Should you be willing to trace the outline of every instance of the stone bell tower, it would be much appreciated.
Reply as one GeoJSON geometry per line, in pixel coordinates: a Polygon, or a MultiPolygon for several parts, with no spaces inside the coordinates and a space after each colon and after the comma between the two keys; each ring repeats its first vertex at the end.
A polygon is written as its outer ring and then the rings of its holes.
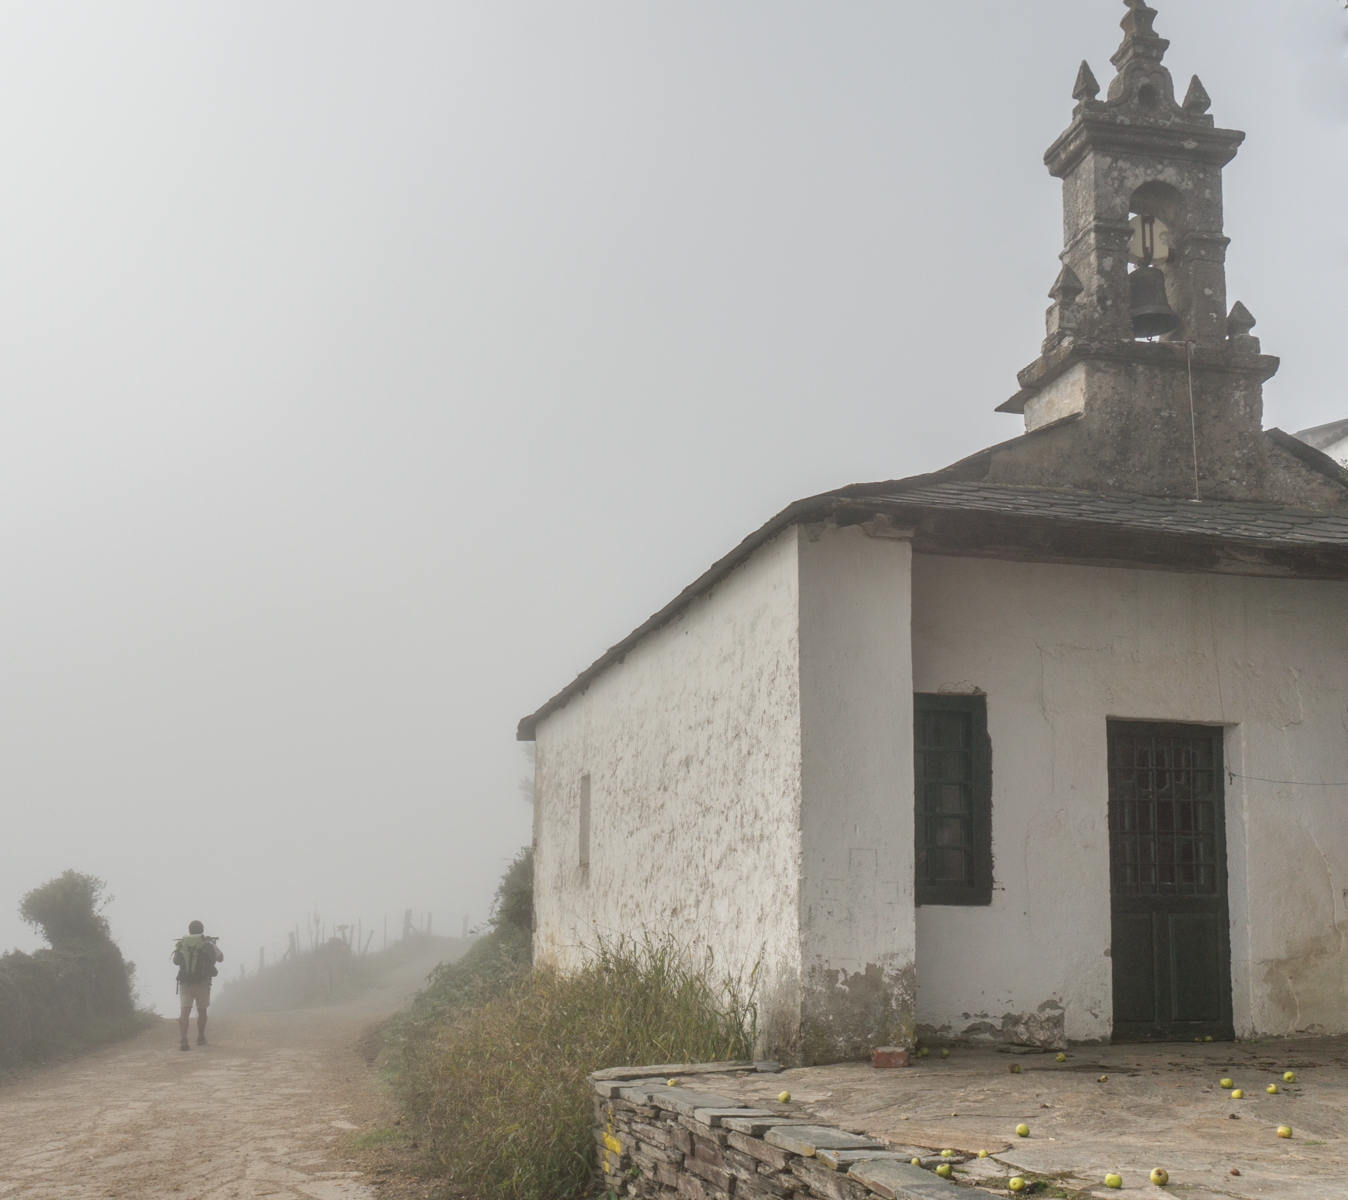
{"type": "Polygon", "coordinates": [[[1020,390],[997,410],[1023,414],[1027,433],[1070,422],[1074,430],[995,457],[991,479],[1184,498],[1269,500],[1289,504],[1340,504],[1343,490],[1275,448],[1262,429],[1262,384],[1277,371],[1278,359],[1261,354],[1252,316],[1240,302],[1227,309],[1221,170],[1236,156],[1245,134],[1215,127],[1209,96],[1195,75],[1180,102],[1163,61],[1169,43],[1152,28],[1158,12],[1140,0],[1126,0],[1122,43],[1111,59],[1117,70],[1104,99],[1089,66],[1083,62],[1076,79],[1071,123],[1045,153],[1049,173],[1063,181],[1064,239],[1041,356],[1019,373],[1020,390]]]}

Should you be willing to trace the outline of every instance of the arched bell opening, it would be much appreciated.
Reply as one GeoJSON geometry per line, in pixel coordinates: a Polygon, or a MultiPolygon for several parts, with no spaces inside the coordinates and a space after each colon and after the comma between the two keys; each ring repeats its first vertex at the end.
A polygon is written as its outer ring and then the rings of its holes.
{"type": "Polygon", "coordinates": [[[1184,322],[1170,302],[1168,287],[1179,225],[1182,218],[1182,197],[1175,188],[1152,180],[1135,189],[1130,201],[1130,224],[1132,232],[1127,259],[1132,269],[1129,275],[1129,310],[1134,339],[1166,336],[1179,330],[1184,322]]]}

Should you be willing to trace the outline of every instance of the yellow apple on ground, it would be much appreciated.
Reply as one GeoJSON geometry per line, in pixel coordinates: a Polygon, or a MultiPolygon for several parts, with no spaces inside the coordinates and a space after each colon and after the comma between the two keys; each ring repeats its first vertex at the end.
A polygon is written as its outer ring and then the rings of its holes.
{"type": "Polygon", "coordinates": [[[952,1157],[955,1155],[955,1151],[952,1149],[944,1149],[940,1152],[942,1157],[952,1157]]]}
{"type": "Polygon", "coordinates": [[[791,1099],[791,1092],[783,1090],[778,1097],[778,1101],[783,1104],[788,1103],[791,1099]]]}
{"type": "Polygon", "coordinates": [[[1107,1173],[1104,1178],[1104,1185],[1109,1188],[1118,1189],[1122,1187],[1122,1179],[1120,1175],[1116,1173],[1107,1173]]]}
{"type": "Polygon", "coordinates": [[[945,1048],[943,1047],[940,1052],[941,1058],[948,1058],[950,1053],[949,1048],[945,1048]]]}
{"type": "Polygon", "coordinates": [[[943,1178],[949,1178],[952,1173],[952,1166],[946,1162],[937,1166],[936,1170],[936,1174],[943,1178]]]}
{"type": "Polygon", "coordinates": [[[984,1158],[988,1157],[988,1153],[985,1149],[981,1149],[978,1153],[978,1158],[984,1158]]]}
{"type": "Polygon", "coordinates": [[[1022,1138],[1029,1136],[1030,1132],[1029,1126],[1025,1123],[1021,1123],[1016,1126],[1015,1133],[1022,1138]]]}
{"type": "Polygon", "coordinates": [[[1021,1073],[1021,1065],[1018,1063],[1011,1063],[1008,1067],[1009,1072],[1014,1073],[1021,1073]]]}
{"type": "Polygon", "coordinates": [[[1097,1082],[1104,1083],[1108,1081],[1108,1075],[1101,1075],[1097,1082]]]}
{"type": "Polygon", "coordinates": [[[911,1160],[911,1165],[920,1166],[921,1162],[920,1158],[914,1156],[911,1160]]]}
{"type": "Polygon", "coordinates": [[[670,1078],[667,1082],[667,1087],[677,1087],[679,1082],[677,1078],[670,1078]]]}
{"type": "Polygon", "coordinates": [[[1267,1086],[1266,1091],[1270,1094],[1277,1094],[1279,1090],[1277,1083],[1272,1083],[1267,1086]]]}
{"type": "Polygon", "coordinates": [[[1169,1180],[1168,1172],[1164,1168],[1156,1167],[1150,1172],[1150,1179],[1152,1183],[1158,1186],[1165,1186],[1169,1180]]]}
{"type": "Polygon", "coordinates": [[[1012,1176],[1008,1183],[1008,1189],[1012,1192],[1019,1192],[1024,1190],[1026,1185],[1024,1178],[1020,1176],[1012,1176]]]}
{"type": "Polygon", "coordinates": [[[1221,1079],[1219,1086],[1224,1089],[1230,1089],[1234,1087],[1234,1083],[1232,1079],[1228,1077],[1221,1079]]]}
{"type": "Polygon", "coordinates": [[[1296,1079],[1295,1072],[1290,1070],[1289,1070],[1284,1073],[1283,1078],[1284,1082],[1289,1083],[1294,1083],[1296,1079]]]}
{"type": "Polygon", "coordinates": [[[1056,1061],[1061,1063],[1066,1061],[1066,1054],[1060,1051],[1056,1055],[1056,1061]]]}
{"type": "Polygon", "coordinates": [[[1231,1093],[1232,1099],[1242,1099],[1244,1096],[1243,1090],[1239,1088],[1234,1088],[1231,1093]]]}
{"type": "Polygon", "coordinates": [[[1288,1126],[1282,1125],[1277,1128],[1277,1135],[1282,1138],[1288,1138],[1292,1137],[1292,1129],[1288,1126]]]}

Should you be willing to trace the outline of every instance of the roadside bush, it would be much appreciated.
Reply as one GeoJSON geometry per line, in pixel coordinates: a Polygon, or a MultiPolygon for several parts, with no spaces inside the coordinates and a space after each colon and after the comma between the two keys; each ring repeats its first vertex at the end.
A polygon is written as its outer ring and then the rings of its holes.
{"type": "Polygon", "coordinates": [[[755,1035],[754,982],[722,981],[709,954],[695,955],[667,939],[599,941],[584,967],[568,973],[519,965],[520,911],[502,904],[499,890],[495,928],[462,961],[441,969],[429,988],[386,1032],[396,1090],[402,1106],[449,1180],[468,1194],[486,1200],[558,1200],[586,1192],[594,1163],[593,1112],[585,1077],[594,1070],[611,1066],[750,1057],[755,1035]]]}
{"type": "Polygon", "coordinates": [[[0,956],[0,1064],[11,1066],[131,1035],[144,1026],[145,1016],[136,1012],[132,982],[135,964],[126,962],[110,934],[107,921],[100,912],[105,884],[101,880],[70,870],[25,895],[18,910],[25,921],[41,930],[50,947],[30,954],[15,950],[0,956]]]}

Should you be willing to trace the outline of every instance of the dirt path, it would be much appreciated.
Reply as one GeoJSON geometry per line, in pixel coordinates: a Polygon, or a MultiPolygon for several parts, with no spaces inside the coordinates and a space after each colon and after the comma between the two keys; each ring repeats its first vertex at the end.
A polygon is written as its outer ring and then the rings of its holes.
{"type": "Polygon", "coordinates": [[[377,1194],[350,1147],[354,1131],[391,1123],[392,1112],[375,1088],[355,1045],[376,1020],[396,1010],[420,985],[439,956],[405,965],[387,976],[380,987],[345,1005],[310,1010],[212,1017],[208,1026],[209,1046],[179,1051],[176,1020],[165,1020],[136,1039],[0,1085],[0,1197],[78,1200],[124,1197],[128,1200],[232,1200],[255,1197],[366,1200],[377,1194]]]}

